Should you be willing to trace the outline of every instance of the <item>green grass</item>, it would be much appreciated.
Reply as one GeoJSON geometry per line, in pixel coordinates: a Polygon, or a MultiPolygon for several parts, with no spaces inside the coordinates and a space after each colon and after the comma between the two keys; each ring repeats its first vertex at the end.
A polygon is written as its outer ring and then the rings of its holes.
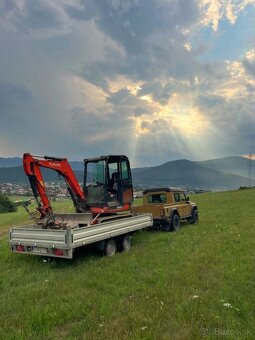
{"type": "MultiPolygon", "coordinates": [[[[20,206],[16,212],[12,213],[0,213],[0,238],[4,236],[8,231],[11,226],[16,226],[33,223],[34,222],[30,219],[28,214],[22,206],[20,206]]],[[[73,212],[74,210],[71,203],[71,200],[67,200],[63,201],[57,201],[52,203],[52,204],[54,211],[63,212],[73,212]]],[[[29,199],[28,197],[22,197],[13,196],[9,197],[14,201],[19,200],[24,200],[25,201],[29,199]]],[[[31,203],[28,207],[31,212],[35,211],[36,207],[35,203],[31,203]]]]}
{"type": "MultiPolygon", "coordinates": [[[[254,265],[255,233],[255,190],[238,191],[195,195],[191,198],[199,205],[200,221],[198,225],[192,226],[185,224],[177,233],[169,233],[146,231],[136,234],[133,239],[133,246],[129,253],[119,253],[111,258],[101,257],[92,250],[85,249],[78,252],[73,260],[56,260],[44,262],[44,258],[9,253],[7,238],[1,238],[0,243],[0,338],[23,339],[59,339],[63,338],[94,339],[100,338],[129,339],[197,339],[204,335],[210,339],[220,338],[227,339],[254,339],[255,281],[254,265]]],[[[19,212],[11,215],[15,223],[19,212]]]]}

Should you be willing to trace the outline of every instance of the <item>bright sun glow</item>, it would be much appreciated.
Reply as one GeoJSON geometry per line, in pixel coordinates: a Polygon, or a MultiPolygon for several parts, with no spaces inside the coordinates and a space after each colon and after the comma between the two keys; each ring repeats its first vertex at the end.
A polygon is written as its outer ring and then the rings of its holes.
{"type": "Polygon", "coordinates": [[[112,93],[118,92],[120,90],[125,88],[129,90],[132,95],[137,95],[137,93],[140,88],[141,82],[134,82],[127,78],[121,75],[120,75],[114,79],[109,80],[108,83],[111,94],[112,93]]]}
{"type": "Polygon", "coordinates": [[[166,130],[169,130],[170,134],[172,130],[176,133],[183,134],[187,137],[205,136],[210,128],[210,124],[208,120],[204,116],[204,115],[194,108],[191,103],[181,103],[179,98],[175,97],[172,102],[164,106],[152,102],[155,112],[149,117],[143,116],[134,118],[135,122],[135,135],[142,135],[151,132],[151,123],[155,120],[163,120],[165,125],[166,130]]]}
{"type": "Polygon", "coordinates": [[[242,156],[242,157],[253,160],[255,161],[255,154],[245,154],[240,156],[242,156]]]}

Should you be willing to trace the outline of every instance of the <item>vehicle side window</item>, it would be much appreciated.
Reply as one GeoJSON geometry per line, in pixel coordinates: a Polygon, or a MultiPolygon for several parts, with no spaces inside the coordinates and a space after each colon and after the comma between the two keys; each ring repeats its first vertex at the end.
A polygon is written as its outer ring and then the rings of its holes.
{"type": "Polygon", "coordinates": [[[114,163],[110,163],[109,166],[109,174],[110,178],[111,178],[113,174],[118,172],[118,163],[116,162],[114,163]]]}
{"type": "Polygon", "coordinates": [[[128,168],[127,163],[126,161],[123,161],[121,162],[122,180],[128,180],[129,178],[128,168]]]}
{"type": "Polygon", "coordinates": [[[167,202],[167,198],[166,194],[161,194],[160,197],[161,197],[161,201],[162,203],[166,203],[167,202]]]}
{"type": "Polygon", "coordinates": [[[88,182],[92,182],[91,184],[95,185],[102,184],[106,181],[104,180],[105,166],[105,161],[99,161],[97,162],[89,162],[87,165],[87,173],[89,174],[90,178],[90,180],[87,179],[88,182]]]}
{"type": "Polygon", "coordinates": [[[181,201],[186,201],[186,197],[184,193],[181,193],[180,196],[181,201]]]}
{"type": "Polygon", "coordinates": [[[178,193],[174,193],[174,197],[176,202],[180,202],[180,194],[178,193]]]}
{"type": "Polygon", "coordinates": [[[148,195],[148,203],[166,203],[167,199],[166,194],[151,194],[153,195],[148,195]]]}

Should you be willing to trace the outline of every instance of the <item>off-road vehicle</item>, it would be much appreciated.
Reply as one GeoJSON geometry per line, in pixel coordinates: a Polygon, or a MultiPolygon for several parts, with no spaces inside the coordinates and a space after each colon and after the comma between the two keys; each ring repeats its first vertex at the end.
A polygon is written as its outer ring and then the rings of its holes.
{"type": "Polygon", "coordinates": [[[138,213],[152,213],[154,222],[153,227],[157,229],[168,231],[173,231],[177,230],[180,226],[180,220],[186,220],[192,223],[198,223],[198,209],[195,203],[190,201],[189,197],[186,195],[185,191],[179,188],[155,188],[153,189],[147,189],[143,191],[143,205],[134,207],[133,206],[133,210],[138,213]]]}

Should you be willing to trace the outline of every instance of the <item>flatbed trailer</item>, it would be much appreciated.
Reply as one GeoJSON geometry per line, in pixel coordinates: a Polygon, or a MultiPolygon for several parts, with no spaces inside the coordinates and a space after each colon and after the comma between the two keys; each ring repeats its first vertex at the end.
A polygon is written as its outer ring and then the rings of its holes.
{"type": "Polygon", "coordinates": [[[86,213],[82,214],[56,214],[55,218],[67,221],[66,226],[60,229],[56,229],[44,228],[43,225],[37,224],[26,225],[21,227],[14,227],[10,229],[9,242],[11,251],[17,253],[63,258],[72,259],[75,249],[90,244],[96,244],[98,249],[104,251],[107,256],[113,256],[117,249],[128,250],[130,246],[130,235],[136,231],[153,226],[153,218],[151,214],[141,214],[114,219],[97,224],[89,224],[82,226],[87,222],[88,218],[86,213]],[[73,223],[68,223],[69,219],[73,223]]]}

